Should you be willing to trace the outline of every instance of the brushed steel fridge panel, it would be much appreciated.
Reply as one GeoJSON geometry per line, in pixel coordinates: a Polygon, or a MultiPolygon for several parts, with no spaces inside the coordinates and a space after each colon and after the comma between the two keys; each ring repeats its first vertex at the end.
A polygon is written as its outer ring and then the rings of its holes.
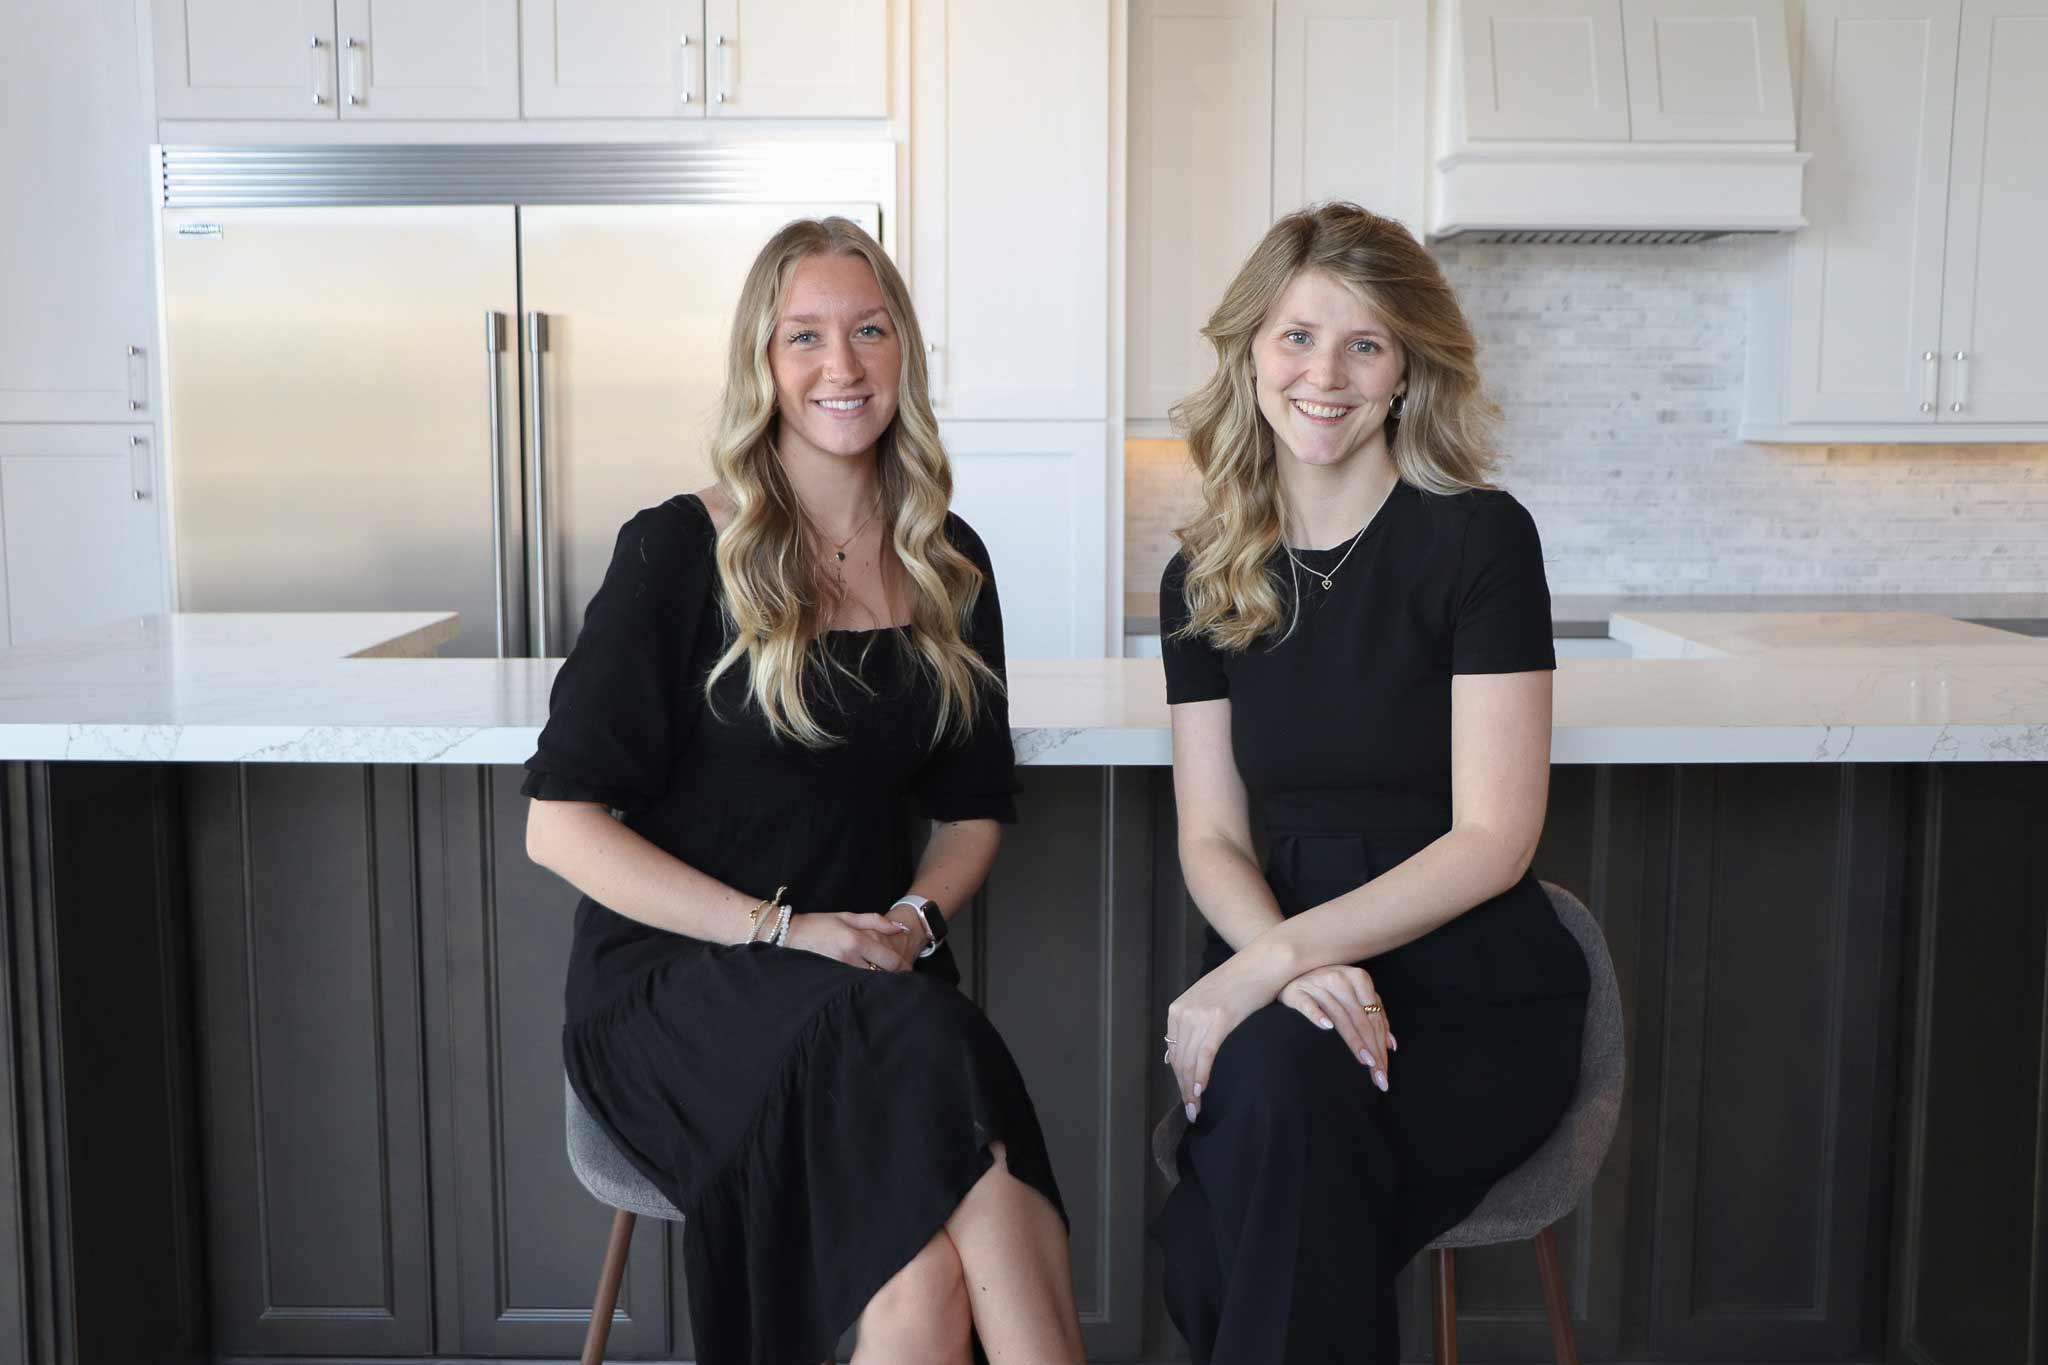
{"type": "MultiPolygon", "coordinates": [[[[545,315],[546,349],[540,357],[541,442],[528,430],[528,479],[537,455],[544,458],[545,477],[538,481],[546,525],[545,544],[528,548],[546,581],[546,656],[566,655],[610,559],[618,530],[636,511],[710,482],[709,441],[723,378],[729,328],[746,271],[769,235],[795,217],[839,213],[878,233],[879,208],[869,203],[702,206],[527,206],[520,209],[522,292],[529,338],[533,314],[545,315]]],[[[533,391],[529,388],[526,425],[532,427],[533,391]]],[[[524,357],[529,387],[534,357],[529,351],[524,357]]]]}
{"type": "Polygon", "coordinates": [[[497,653],[498,567],[493,554],[492,474],[504,482],[508,653],[522,653],[525,621],[516,373],[517,270],[515,210],[504,206],[167,210],[162,213],[168,437],[177,603],[180,610],[455,610],[461,631],[443,652],[478,657],[497,653]],[[486,317],[491,311],[505,315],[495,472],[486,317]]]}

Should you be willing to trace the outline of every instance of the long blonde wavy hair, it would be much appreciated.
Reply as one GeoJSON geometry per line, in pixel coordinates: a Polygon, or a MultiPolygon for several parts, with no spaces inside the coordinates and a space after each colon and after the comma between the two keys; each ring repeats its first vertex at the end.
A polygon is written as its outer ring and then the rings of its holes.
{"type": "Polygon", "coordinates": [[[884,535],[908,578],[912,620],[902,629],[920,669],[935,681],[939,702],[934,741],[966,735],[974,723],[981,689],[1001,686],[993,670],[963,638],[985,575],[945,534],[953,480],[931,408],[924,345],[907,288],[894,265],[871,236],[854,222],[838,216],[792,221],[772,236],[750,267],[736,310],[712,451],[715,482],[734,510],[715,545],[729,642],[706,679],[706,695],[725,672],[745,662],[751,703],[760,709],[775,734],[814,748],[841,741],[818,722],[804,694],[806,676],[864,682],[818,642],[838,599],[819,567],[795,492],[778,457],[776,390],[767,354],[796,268],[803,259],[823,255],[860,256],[873,271],[901,348],[898,407],[875,449],[884,535]]]}
{"type": "Polygon", "coordinates": [[[1203,507],[1194,521],[1176,531],[1185,561],[1184,593],[1189,617],[1177,636],[1207,639],[1219,648],[1239,651],[1292,625],[1273,562],[1284,532],[1275,435],[1258,406],[1253,345],[1278,297],[1300,271],[1321,271],[1349,286],[1382,318],[1405,353],[1407,386],[1399,418],[1388,417],[1389,451],[1400,479],[1438,495],[1484,487],[1500,461],[1493,437],[1500,411],[1483,393],[1472,332],[1436,262],[1401,224],[1344,201],[1304,209],[1279,219],[1250,254],[1201,332],[1214,346],[1218,364],[1211,378],[1172,410],[1202,481],[1203,507]]]}

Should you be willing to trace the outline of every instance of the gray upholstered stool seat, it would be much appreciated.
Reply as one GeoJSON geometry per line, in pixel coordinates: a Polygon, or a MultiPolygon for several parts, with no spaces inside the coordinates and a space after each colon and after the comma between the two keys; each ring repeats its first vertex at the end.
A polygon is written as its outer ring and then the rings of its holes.
{"type": "Polygon", "coordinates": [[[601,1365],[636,1219],[640,1215],[681,1222],[683,1215],[622,1154],[580,1100],[565,1075],[566,1147],[573,1172],[589,1193],[616,1210],[581,1359],[582,1365],[601,1365]]]}
{"type": "MultiPolygon", "coordinates": [[[[1430,1244],[1437,1359],[1440,1365],[1454,1365],[1456,1358],[1454,1249],[1535,1239],[1558,1360],[1576,1365],[1576,1354],[1555,1248],[1553,1226],[1583,1200],[1604,1160],[1619,1117],[1625,1069],[1622,1014],[1616,977],[1599,925],[1584,905],[1562,887],[1541,883],[1556,915],[1580,946],[1589,966],[1590,988],[1583,1031],[1581,1071],[1573,1101],[1549,1138],[1530,1158],[1495,1184],[1472,1214],[1430,1244]]],[[[1152,1139],[1153,1156],[1171,1187],[1178,1179],[1176,1152],[1187,1121],[1176,1105],[1155,1128],[1152,1139]]]]}
{"type": "Polygon", "coordinates": [[[623,1156],[597,1121],[591,1116],[565,1076],[567,1147],[570,1164],[580,1182],[593,1197],[612,1207],[639,1215],[679,1222],[683,1216],[658,1189],[623,1156]]]}

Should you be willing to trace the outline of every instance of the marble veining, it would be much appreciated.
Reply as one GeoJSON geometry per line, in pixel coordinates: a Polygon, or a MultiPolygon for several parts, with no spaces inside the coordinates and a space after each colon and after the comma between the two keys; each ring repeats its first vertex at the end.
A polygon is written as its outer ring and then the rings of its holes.
{"type": "MultiPolygon", "coordinates": [[[[430,652],[455,634],[450,613],[235,614],[143,616],[0,653],[0,757],[20,760],[519,764],[533,751],[559,660],[440,659],[430,652]]],[[[2048,761],[2048,641],[1922,612],[1710,612],[1617,611],[1608,627],[1637,657],[1563,660],[1555,682],[1553,757],[1557,763],[2048,761]]],[[[1022,764],[1058,766],[1161,766],[1172,758],[1163,676],[1157,659],[1011,662],[1010,697],[1013,742],[1022,764]]]]}

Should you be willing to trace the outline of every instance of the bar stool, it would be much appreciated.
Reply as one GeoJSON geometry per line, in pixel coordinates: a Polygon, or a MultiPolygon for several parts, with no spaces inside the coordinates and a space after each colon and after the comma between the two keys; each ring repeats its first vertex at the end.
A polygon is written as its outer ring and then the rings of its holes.
{"type": "MultiPolygon", "coordinates": [[[[1585,906],[1562,887],[1541,883],[1559,920],[1578,943],[1588,962],[1590,986],[1583,1032],[1581,1071],[1575,1096],[1559,1124],[1538,1151],[1494,1185],[1472,1214],[1429,1244],[1434,1350],[1437,1365],[1457,1365],[1455,1249],[1534,1240],[1555,1354],[1559,1365],[1579,1365],[1574,1334],[1555,1242],[1554,1225],[1583,1200],[1603,1162],[1618,1121],[1625,1070],[1623,1024],[1616,975],[1599,926],[1585,906]]],[[[1175,1156],[1187,1120],[1176,1105],[1153,1131],[1152,1152],[1170,1187],[1179,1181],[1175,1156]]]]}
{"type": "Polygon", "coordinates": [[[589,1113],[565,1076],[567,1151],[573,1171],[589,1194],[615,1211],[580,1365],[601,1365],[637,1217],[642,1215],[680,1223],[684,1215],[619,1152],[607,1133],[589,1113]]]}

